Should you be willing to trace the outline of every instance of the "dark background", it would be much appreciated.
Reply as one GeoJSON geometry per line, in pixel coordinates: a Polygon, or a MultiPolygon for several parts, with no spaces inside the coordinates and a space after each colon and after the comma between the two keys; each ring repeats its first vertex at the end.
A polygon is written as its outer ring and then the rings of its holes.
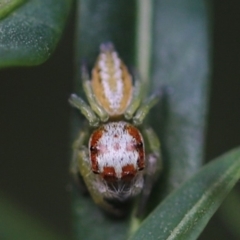
{"type": "MultiPolygon", "coordinates": [[[[70,18],[63,37],[52,57],[44,65],[28,68],[13,68],[1,70],[0,75],[0,191],[17,203],[26,211],[38,216],[52,227],[66,235],[71,232],[69,181],[68,169],[69,163],[69,124],[70,108],[67,101],[72,89],[73,69],[73,61],[74,13],[70,18]]],[[[213,8],[214,17],[213,32],[213,66],[210,96],[210,107],[207,122],[205,158],[206,162],[232,148],[240,145],[240,5],[239,1],[214,1],[213,8]]],[[[218,225],[225,233],[227,239],[234,239],[231,234],[216,215],[211,222],[210,226],[218,225]]],[[[240,188],[238,183],[236,188],[240,188]]]]}

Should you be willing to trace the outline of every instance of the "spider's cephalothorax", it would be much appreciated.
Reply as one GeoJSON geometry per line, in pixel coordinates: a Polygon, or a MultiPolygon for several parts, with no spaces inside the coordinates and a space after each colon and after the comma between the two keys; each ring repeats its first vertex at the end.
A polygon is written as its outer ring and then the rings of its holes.
{"type": "Polygon", "coordinates": [[[153,95],[144,101],[142,99],[144,90],[143,84],[140,80],[136,79],[133,85],[131,76],[127,68],[119,57],[111,43],[105,43],[100,46],[100,52],[95,65],[92,71],[91,81],[86,69],[83,65],[82,72],[83,86],[89,105],[83,100],[76,95],[72,94],[69,101],[74,107],[78,108],[88,121],[89,127],[82,130],[78,138],[74,144],[74,152],[71,167],[71,171],[76,182],[80,173],[89,191],[95,202],[105,209],[117,215],[121,215],[120,210],[111,202],[124,202],[140,193],[144,203],[148,196],[153,183],[160,169],[160,145],[157,137],[151,128],[144,126],[143,121],[150,108],[158,101],[159,95],[153,95]]]}

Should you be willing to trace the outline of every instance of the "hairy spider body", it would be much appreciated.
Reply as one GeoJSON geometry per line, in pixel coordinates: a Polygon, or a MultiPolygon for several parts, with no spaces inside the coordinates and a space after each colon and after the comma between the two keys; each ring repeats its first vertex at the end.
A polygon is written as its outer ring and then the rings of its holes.
{"type": "Polygon", "coordinates": [[[94,201],[104,209],[116,215],[121,215],[121,212],[113,202],[124,202],[141,193],[144,202],[148,196],[157,175],[160,169],[160,145],[157,137],[151,128],[144,125],[143,121],[150,109],[159,99],[159,95],[153,95],[144,102],[142,101],[143,89],[143,84],[140,80],[136,80],[133,86],[132,78],[127,68],[118,55],[111,43],[105,43],[100,46],[100,52],[95,65],[92,71],[92,77],[90,81],[86,68],[83,65],[82,72],[83,85],[89,105],[75,94],[72,94],[69,100],[74,107],[78,108],[88,121],[89,127],[82,130],[73,147],[74,151],[71,167],[71,172],[75,180],[79,181],[78,177],[80,173],[94,201]]]}
{"type": "Polygon", "coordinates": [[[127,68],[118,56],[118,55],[114,50],[113,46],[109,44],[101,45],[101,52],[92,71],[92,88],[96,99],[107,112],[111,118],[112,117],[122,115],[125,111],[131,100],[133,88],[132,83],[132,78],[127,69],[127,68]]]}

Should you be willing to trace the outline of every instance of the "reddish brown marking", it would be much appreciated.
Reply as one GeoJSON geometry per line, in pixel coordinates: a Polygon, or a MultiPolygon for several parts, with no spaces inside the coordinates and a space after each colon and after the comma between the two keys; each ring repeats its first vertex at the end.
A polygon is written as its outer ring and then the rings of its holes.
{"type": "Polygon", "coordinates": [[[109,182],[113,182],[117,180],[116,173],[114,167],[105,167],[104,166],[103,171],[101,174],[102,176],[105,180],[105,181],[109,182]]]}
{"type": "Polygon", "coordinates": [[[141,143],[137,143],[136,146],[135,145],[137,152],[138,150],[139,157],[137,161],[138,166],[139,170],[143,170],[145,166],[145,156],[144,149],[142,141],[141,143]]]}
{"type": "Polygon", "coordinates": [[[145,157],[144,148],[143,139],[138,129],[135,127],[131,125],[127,125],[125,128],[128,132],[136,141],[136,144],[135,142],[134,147],[137,151],[139,155],[138,161],[137,162],[139,170],[140,170],[144,169],[145,165],[145,157]]]}
{"type": "Polygon", "coordinates": [[[129,124],[125,126],[125,128],[128,132],[136,141],[138,143],[142,142],[142,138],[140,134],[138,129],[132,125],[129,124]]]}
{"type": "Polygon", "coordinates": [[[89,143],[90,155],[90,157],[92,165],[92,171],[95,173],[99,173],[98,163],[97,161],[97,157],[99,150],[97,147],[98,142],[101,137],[102,137],[103,131],[104,131],[102,127],[101,127],[92,133],[89,143]]]}
{"type": "Polygon", "coordinates": [[[127,165],[126,164],[123,168],[122,166],[122,172],[121,179],[125,181],[131,181],[134,177],[136,173],[137,170],[135,169],[134,165],[130,164],[127,165]]]}

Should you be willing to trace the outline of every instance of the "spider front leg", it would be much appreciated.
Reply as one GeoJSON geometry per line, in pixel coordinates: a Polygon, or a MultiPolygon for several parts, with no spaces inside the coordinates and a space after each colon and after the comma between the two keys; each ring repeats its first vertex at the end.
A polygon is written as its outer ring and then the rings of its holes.
{"type": "MultiPolygon", "coordinates": [[[[81,189],[84,190],[82,189],[86,190],[81,178],[84,176],[80,171],[79,165],[80,159],[83,159],[88,153],[87,147],[84,144],[88,141],[89,133],[89,129],[88,127],[84,127],[83,130],[80,131],[78,138],[74,141],[73,146],[73,153],[70,165],[70,174],[71,174],[75,184],[81,189]]],[[[86,171],[86,170],[87,169],[83,170],[86,171]]]]}
{"type": "Polygon", "coordinates": [[[141,82],[140,78],[135,75],[137,74],[134,74],[135,82],[133,92],[133,96],[131,100],[131,102],[126,110],[124,114],[124,117],[128,120],[132,119],[134,114],[138,108],[141,102],[144,95],[144,86],[143,82],[141,82]]]}
{"type": "Polygon", "coordinates": [[[141,194],[139,201],[137,210],[136,215],[137,217],[141,217],[144,213],[145,208],[150,195],[154,184],[159,176],[162,168],[162,162],[160,148],[160,142],[157,136],[153,130],[152,128],[148,127],[143,129],[143,133],[146,143],[146,165],[145,170],[144,187],[141,194]]]}
{"type": "Polygon", "coordinates": [[[161,93],[159,92],[155,92],[148,98],[144,101],[138,109],[133,117],[133,121],[134,125],[138,126],[142,124],[145,118],[149,112],[151,108],[159,102],[161,95],[161,93]]]}
{"type": "Polygon", "coordinates": [[[78,139],[74,142],[73,147],[73,155],[70,167],[70,171],[76,184],[79,188],[83,189],[83,186],[81,186],[81,180],[83,180],[84,184],[95,203],[101,207],[107,212],[111,212],[113,214],[117,216],[122,216],[123,214],[122,210],[115,206],[111,201],[107,201],[103,196],[102,191],[107,191],[102,184],[99,174],[93,173],[90,162],[89,155],[89,151],[87,145],[86,145],[88,141],[89,137],[89,128],[85,127],[83,131],[80,132],[78,139]],[[82,177],[82,179],[79,178],[82,177]]]}
{"type": "Polygon", "coordinates": [[[135,72],[134,76],[135,82],[133,92],[133,96],[131,101],[129,105],[124,114],[124,117],[128,120],[133,120],[133,124],[137,126],[142,125],[143,122],[145,118],[153,106],[157,104],[160,99],[162,94],[162,89],[161,91],[157,91],[154,93],[148,98],[143,102],[142,101],[145,95],[145,84],[140,79],[135,72]]]}
{"type": "Polygon", "coordinates": [[[70,104],[74,107],[80,110],[83,115],[85,116],[88,121],[90,126],[96,127],[99,126],[99,119],[101,122],[105,122],[108,120],[109,116],[107,112],[101,107],[95,98],[92,88],[89,75],[85,66],[86,65],[82,65],[81,73],[81,77],[83,82],[83,88],[88,101],[90,105],[90,106],[81,98],[76,95],[77,94],[72,94],[69,99],[70,104]]]}
{"type": "Polygon", "coordinates": [[[74,107],[80,110],[83,115],[85,116],[88,121],[90,126],[95,126],[95,127],[99,125],[99,119],[90,107],[83,99],[79,97],[75,94],[71,94],[70,98],[69,99],[69,103],[74,107]]]}
{"type": "Polygon", "coordinates": [[[97,114],[102,122],[106,122],[109,118],[109,116],[107,112],[104,109],[97,101],[93,92],[92,86],[91,84],[90,77],[88,73],[87,69],[85,65],[82,65],[81,74],[82,79],[83,83],[83,87],[87,98],[92,110],[97,114]]]}

